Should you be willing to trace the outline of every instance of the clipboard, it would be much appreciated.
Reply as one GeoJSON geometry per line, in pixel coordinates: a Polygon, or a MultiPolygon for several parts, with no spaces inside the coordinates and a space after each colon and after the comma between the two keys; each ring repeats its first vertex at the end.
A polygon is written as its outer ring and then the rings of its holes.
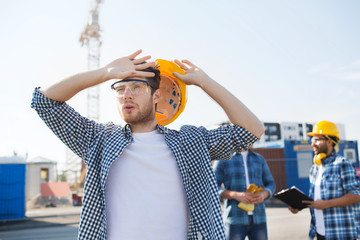
{"type": "Polygon", "coordinates": [[[312,199],[305,194],[299,189],[297,187],[293,186],[293,187],[286,189],[282,190],[279,192],[274,194],[274,198],[275,197],[283,202],[288,205],[295,209],[301,210],[307,207],[307,204],[302,203],[303,200],[307,200],[312,201],[314,200],[312,199]]]}

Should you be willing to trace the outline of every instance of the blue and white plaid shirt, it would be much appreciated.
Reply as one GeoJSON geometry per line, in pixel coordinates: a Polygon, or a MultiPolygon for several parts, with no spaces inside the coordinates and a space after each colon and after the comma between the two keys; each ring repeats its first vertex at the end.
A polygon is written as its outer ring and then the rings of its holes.
{"type": "MultiPolygon", "coordinates": [[[[331,155],[326,159],[322,161],[324,171],[322,175],[320,186],[321,200],[328,200],[341,197],[348,193],[352,193],[360,196],[360,179],[356,174],[356,170],[346,158],[333,151],[331,155]]],[[[325,226],[325,238],[330,240],[333,239],[339,239],[343,240],[350,239],[360,239],[360,202],[352,205],[343,207],[335,207],[324,209],[323,211],[325,226]]],[[[310,170],[310,183],[309,196],[314,199],[314,186],[319,167],[315,163],[310,170]]],[[[314,210],[310,208],[311,216],[311,222],[309,234],[309,238],[313,239],[316,234],[315,219],[314,210]]]]}
{"type": "MultiPolygon", "coordinates": [[[[67,104],[49,99],[39,92],[37,87],[34,92],[32,106],[50,129],[75,153],[87,164],[87,171],[80,225],[77,239],[106,239],[105,186],[111,164],[119,157],[126,146],[130,144],[133,140],[129,125],[121,127],[112,123],[100,124],[83,117],[67,104]]],[[[190,216],[188,231],[188,239],[225,239],[224,230],[216,183],[211,164],[212,159],[229,159],[234,151],[240,151],[247,148],[258,138],[239,126],[225,126],[212,130],[208,130],[203,127],[183,126],[179,131],[171,130],[158,124],[158,131],[164,135],[166,143],[174,154],[181,175],[189,206],[190,216]]]]}
{"type": "MultiPolygon", "coordinates": [[[[220,197],[225,190],[241,192],[245,192],[247,189],[244,163],[242,155],[237,153],[228,161],[216,161],[213,167],[217,181],[220,197]],[[224,188],[220,186],[224,183],[224,188]]],[[[253,183],[262,188],[270,193],[270,199],[275,190],[275,182],[267,164],[264,158],[260,155],[250,150],[249,149],[247,157],[247,166],[249,179],[249,183],[253,183]]],[[[249,225],[248,213],[237,206],[239,202],[234,199],[229,200],[227,198],[224,202],[224,218],[227,223],[235,225],[249,225]]],[[[255,205],[255,208],[253,212],[254,224],[266,223],[265,204],[263,203],[255,205]]]]}

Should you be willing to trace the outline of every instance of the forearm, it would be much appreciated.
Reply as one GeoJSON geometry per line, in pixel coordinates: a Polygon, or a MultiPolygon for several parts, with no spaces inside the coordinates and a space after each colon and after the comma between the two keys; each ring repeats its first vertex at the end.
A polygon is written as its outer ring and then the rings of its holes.
{"type": "Polygon", "coordinates": [[[215,81],[209,77],[206,81],[204,81],[202,85],[199,85],[205,92],[221,106],[227,115],[231,123],[242,127],[246,129],[256,136],[256,137],[260,138],[264,131],[264,127],[262,123],[244,104],[227,90],[215,81]]]}
{"type": "Polygon", "coordinates": [[[261,194],[264,200],[268,199],[270,195],[271,194],[267,191],[265,190],[261,192],[261,194]]]}
{"type": "Polygon", "coordinates": [[[326,208],[337,207],[342,207],[354,204],[360,201],[360,195],[357,195],[352,193],[348,193],[343,196],[338,198],[332,199],[326,201],[326,208]]]}
{"type": "Polygon", "coordinates": [[[229,190],[225,190],[225,192],[224,190],[221,196],[221,199],[234,199],[236,194],[238,194],[238,192],[229,190]]]}
{"type": "Polygon", "coordinates": [[[96,85],[108,80],[106,77],[106,71],[103,67],[99,69],[93,70],[73,75],[47,87],[42,87],[38,90],[41,92],[47,97],[53,100],[65,102],[71,98],[79,92],[85,89],[96,85]]]}

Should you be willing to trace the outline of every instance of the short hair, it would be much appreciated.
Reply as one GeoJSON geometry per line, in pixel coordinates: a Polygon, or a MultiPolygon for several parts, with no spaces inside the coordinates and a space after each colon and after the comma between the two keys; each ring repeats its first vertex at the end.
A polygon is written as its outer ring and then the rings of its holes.
{"type": "Polygon", "coordinates": [[[159,90],[160,78],[161,80],[160,73],[160,69],[159,71],[158,67],[149,67],[141,71],[150,72],[152,72],[156,75],[153,77],[146,77],[146,79],[149,83],[151,87],[151,94],[153,94],[158,88],[159,90]]]}

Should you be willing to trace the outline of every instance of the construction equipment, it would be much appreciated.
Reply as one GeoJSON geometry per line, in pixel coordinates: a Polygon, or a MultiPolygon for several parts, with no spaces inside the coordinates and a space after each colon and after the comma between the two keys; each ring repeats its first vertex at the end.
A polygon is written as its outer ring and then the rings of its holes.
{"type": "MultiPolygon", "coordinates": [[[[81,34],[80,39],[82,46],[86,45],[88,48],[88,70],[94,69],[99,67],[100,63],[100,48],[102,43],[100,37],[100,28],[98,20],[99,18],[99,12],[100,4],[104,1],[100,0],[95,0],[94,5],[90,11],[89,18],[84,30],[81,34]]],[[[99,120],[99,86],[95,86],[88,89],[87,102],[87,117],[94,120],[99,120]]]]}
{"type": "MultiPolygon", "coordinates": [[[[100,48],[102,43],[100,38],[100,34],[101,30],[99,23],[99,14],[100,6],[103,2],[103,0],[94,0],[91,8],[89,14],[88,21],[81,35],[79,40],[82,46],[88,46],[88,70],[95,69],[99,67],[100,63],[100,48]]],[[[67,170],[79,171],[81,165],[80,173],[81,171],[80,178],[77,178],[77,171],[75,175],[75,180],[74,187],[77,189],[83,186],[86,173],[86,167],[83,161],[77,156],[68,149],[67,148],[66,155],[67,161],[66,159],[67,170]]],[[[87,98],[87,118],[97,121],[99,120],[99,98],[100,92],[98,86],[95,86],[88,89],[87,98]]]]}

